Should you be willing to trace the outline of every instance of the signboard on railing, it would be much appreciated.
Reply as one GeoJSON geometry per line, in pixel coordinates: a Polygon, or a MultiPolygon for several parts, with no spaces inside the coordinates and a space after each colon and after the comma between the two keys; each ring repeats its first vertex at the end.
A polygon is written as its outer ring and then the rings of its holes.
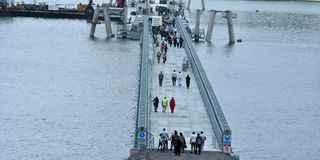
{"type": "Polygon", "coordinates": [[[223,138],[223,151],[226,153],[230,153],[231,151],[231,134],[227,133],[224,133],[223,138]]]}
{"type": "Polygon", "coordinates": [[[146,147],[146,132],[142,132],[142,131],[138,133],[138,145],[140,150],[144,150],[146,147]]]}

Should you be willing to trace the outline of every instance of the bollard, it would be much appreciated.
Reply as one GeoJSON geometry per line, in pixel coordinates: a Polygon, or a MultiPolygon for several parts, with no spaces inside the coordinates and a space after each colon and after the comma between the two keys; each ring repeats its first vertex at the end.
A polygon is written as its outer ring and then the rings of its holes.
{"type": "Polygon", "coordinates": [[[216,15],[216,11],[214,9],[211,13],[210,18],[209,16],[209,21],[207,31],[206,40],[207,42],[211,42],[211,40],[213,29],[215,19],[216,15]]]}
{"type": "Polygon", "coordinates": [[[108,38],[112,37],[112,32],[111,21],[108,15],[107,7],[104,7],[103,10],[104,14],[105,26],[107,37],[108,38]]]}
{"type": "Polygon", "coordinates": [[[205,4],[204,0],[200,0],[202,1],[202,10],[205,10],[205,4]]]}
{"type": "Polygon", "coordinates": [[[188,0],[187,8],[189,11],[190,7],[191,0],[188,0]]]}
{"type": "Polygon", "coordinates": [[[195,36],[195,41],[199,41],[199,38],[200,34],[199,36],[200,30],[200,9],[197,9],[196,12],[195,29],[195,34],[194,32],[195,36]]]}
{"type": "Polygon", "coordinates": [[[227,21],[228,28],[229,38],[229,43],[235,43],[234,32],[233,27],[232,16],[232,12],[228,10],[226,11],[227,21]]]}
{"type": "Polygon", "coordinates": [[[95,30],[96,28],[96,24],[98,23],[98,19],[99,15],[100,7],[101,6],[97,5],[93,16],[91,28],[90,35],[90,37],[94,37],[95,30]]]}

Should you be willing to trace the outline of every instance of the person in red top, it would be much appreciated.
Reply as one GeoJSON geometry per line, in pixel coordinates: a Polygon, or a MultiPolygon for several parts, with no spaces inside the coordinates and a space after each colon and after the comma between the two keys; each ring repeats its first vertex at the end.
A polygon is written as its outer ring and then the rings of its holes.
{"type": "Polygon", "coordinates": [[[176,106],[175,101],[173,96],[170,101],[170,105],[171,113],[173,113],[175,108],[175,104],[176,106]]]}

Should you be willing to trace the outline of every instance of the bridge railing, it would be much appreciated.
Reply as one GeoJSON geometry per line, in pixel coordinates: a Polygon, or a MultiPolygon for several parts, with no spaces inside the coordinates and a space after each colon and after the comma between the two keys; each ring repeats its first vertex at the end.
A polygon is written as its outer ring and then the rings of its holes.
{"type": "Polygon", "coordinates": [[[149,53],[149,25],[148,16],[145,16],[144,19],[143,33],[142,37],[141,46],[142,44],[141,51],[140,76],[139,87],[138,96],[139,94],[138,101],[136,127],[135,140],[134,147],[137,148],[141,148],[141,146],[143,146],[148,147],[150,142],[149,140],[152,136],[149,132],[149,107],[148,107],[151,102],[150,101],[150,87],[148,84],[150,77],[151,70],[149,66],[150,62],[148,57],[149,53]],[[139,134],[140,133],[144,133],[146,139],[142,139],[139,134]]]}
{"type": "Polygon", "coordinates": [[[206,107],[208,115],[210,119],[212,127],[216,137],[219,146],[223,151],[223,138],[224,134],[226,134],[231,135],[231,131],[225,118],[224,114],[222,110],[215,94],[209,81],[207,77],[204,69],[196,53],[189,35],[185,27],[182,22],[181,18],[177,18],[176,25],[177,23],[177,28],[179,33],[184,40],[185,43],[184,46],[188,59],[190,63],[201,94],[203,102],[206,107]]]}

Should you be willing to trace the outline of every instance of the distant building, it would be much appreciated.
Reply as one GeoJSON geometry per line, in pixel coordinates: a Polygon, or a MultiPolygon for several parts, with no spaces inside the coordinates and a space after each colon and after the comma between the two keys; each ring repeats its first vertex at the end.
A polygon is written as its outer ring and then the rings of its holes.
{"type": "Polygon", "coordinates": [[[0,4],[6,4],[7,2],[7,0],[0,0],[0,4]]]}
{"type": "Polygon", "coordinates": [[[0,9],[5,9],[7,4],[7,0],[0,0],[0,9]]]}

